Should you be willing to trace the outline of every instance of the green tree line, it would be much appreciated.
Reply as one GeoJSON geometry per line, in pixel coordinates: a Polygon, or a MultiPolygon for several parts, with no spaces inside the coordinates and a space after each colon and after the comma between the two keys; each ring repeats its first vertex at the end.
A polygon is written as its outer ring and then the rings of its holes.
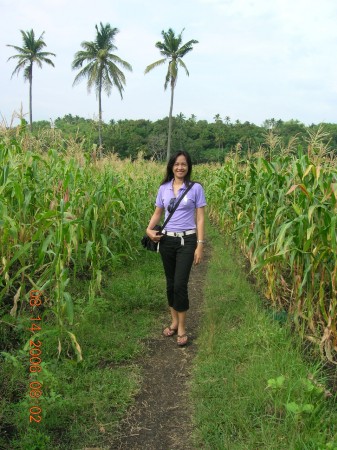
{"type": "MultiPolygon", "coordinates": [[[[263,124],[259,126],[249,122],[232,121],[228,116],[222,119],[219,114],[215,115],[214,122],[199,120],[193,115],[187,118],[181,113],[173,117],[172,150],[177,151],[183,149],[189,151],[195,163],[210,162],[221,162],[231,153],[235,153],[242,157],[260,149],[272,147],[277,153],[278,149],[288,147],[296,153],[300,145],[305,150],[308,146],[310,134],[315,133],[321,127],[324,143],[333,151],[337,146],[337,124],[313,124],[307,126],[297,120],[286,121],[271,119],[265,120],[263,124]]],[[[117,121],[112,120],[108,123],[102,123],[102,134],[105,144],[104,154],[115,153],[122,159],[127,158],[136,159],[141,151],[144,158],[162,161],[166,159],[167,141],[168,117],[156,121],[144,120],[130,120],[126,119],[117,121]]],[[[52,125],[55,133],[61,133],[65,148],[69,141],[77,143],[84,152],[90,153],[99,146],[98,121],[68,114],[61,118],[57,118],[53,124],[46,121],[34,122],[34,134],[39,135],[44,130],[49,130],[52,125]]]]}

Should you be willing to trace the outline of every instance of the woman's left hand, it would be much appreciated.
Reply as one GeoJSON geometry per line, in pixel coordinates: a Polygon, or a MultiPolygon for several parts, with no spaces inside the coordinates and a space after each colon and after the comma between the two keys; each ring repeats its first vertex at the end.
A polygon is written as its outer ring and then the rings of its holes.
{"type": "Polygon", "coordinates": [[[203,248],[202,245],[198,245],[195,251],[194,256],[194,264],[197,265],[202,261],[203,252],[203,248]]]}

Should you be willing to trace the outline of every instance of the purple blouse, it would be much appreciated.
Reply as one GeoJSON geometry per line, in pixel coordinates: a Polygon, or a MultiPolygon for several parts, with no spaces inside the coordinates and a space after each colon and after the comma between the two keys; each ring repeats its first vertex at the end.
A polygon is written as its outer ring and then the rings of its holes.
{"type": "MultiPolygon", "coordinates": [[[[167,231],[180,232],[196,228],[195,215],[195,209],[206,206],[206,201],[203,187],[199,183],[195,183],[193,186],[182,200],[170,219],[165,228],[167,231]]],[[[173,180],[160,186],[155,203],[156,207],[165,208],[165,220],[168,215],[167,208],[169,204],[174,205],[174,201],[180,197],[186,188],[184,183],[178,192],[177,197],[175,197],[173,187],[173,180]]]]}

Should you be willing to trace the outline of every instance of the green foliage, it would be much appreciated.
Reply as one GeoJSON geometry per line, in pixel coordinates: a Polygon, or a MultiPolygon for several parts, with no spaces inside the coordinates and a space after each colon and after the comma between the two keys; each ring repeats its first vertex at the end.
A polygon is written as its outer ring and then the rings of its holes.
{"type": "Polygon", "coordinates": [[[280,376],[275,379],[269,379],[268,382],[268,388],[277,389],[283,386],[285,379],[284,375],[280,376]]]}
{"type": "MultiPolygon", "coordinates": [[[[128,258],[132,258],[139,245],[139,237],[142,233],[155,190],[159,182],[159,175],[153,176],[153,164],[144,162],[120,164],[118,160],[111,159],[96,165],[88,160],[79,162],[73,157],[63,156],[54,149],[50,149],[47,155],[23,150],[17,143],[8,146],[2,141],[0,183],[1,234],[0,311],[2,317],[9,315],[9,326],[16,329],[28,314],[30,289],[37,289],[44,292],[44,303],[49,306],[40,310],[50,321],[53,316],[59,328],[58,333],[70,341],[77,359],[82,360],[81,349],[73,330],[75,304],[69,288],[71,280],[82,275],[88,279],[88,300],[90,304],[101,289],[103,270],[116,266],[128,258]]],[[[47,332],[42,329],[38,336],[43,336],[47,332]]]]}
{"type": "Polygon", "coordinates": [[[204,293],[205,299],[202,327],[198,340],[198,353],[194,362],[192,382],[195,440],[193,448],[222,449],[280,449],[318,449],[337,448],[337,419],[333,394],[329,392],[322,365],[312,359],[308,361],[303,361],[300,340],[292,335],[287,325],[280,326],[278,322],[273,320],[263,306],[255,288],[249,283],[242,256],[238,254],[236,242],[220,237],[213,227],[207,229],[207,243],[212,246],[212,258],[208,267],[204,293]]]}
{"type": "Polygon", "coordinates": [[[337,267],[336,206],[337,202],[336,187],[337,174],[335,162],[328,153],[324,141],[325,136],[319,130],[309,136],[310,141],[306,155],[300,147],[295,155],[291,149],[283,147],[273,134],[268,134],[269,144],[265,151],[250,155],[250,159],[241,159],[238,153],[219,168],[204,173],[202,178],[210,180],[208,189],[210,214],[223,230],[235,237],[240,244],[251,265],[252,271],[265,281],[263,285],[265,296],[276,309],[288,311],[300,334],[315,343],[323,356],[331,361],[335,360],[337,352],[336,341],[336,311],[337,303],[335,282],[337,267]]]}
{"type": "MultiPolygon", "coordinates": [[[[188,119],[181,113],[172,118],[172,152],[184,149],[190,152],[195,163],[214,162],[222,162],[232,154],[236,154],[243,159],[249,158],[254,153],[261,152],[265,153],[269,147],[273,147],[273,154],[282,153],[286,148],[288,152],[296,153],[299,147],[307,148],[308,132],[314,134],[322,128],[325,132],[321,142],[325,145],[337,146],[337,125],[331,124],[305,126],[297,121],[277,121],[275,127],[258,126],[248,122],[243,123],[237,122],[231,123],[228,117],[224,122],[220,117],[215,123],[209,123],[203,119],[198,121],[192,117],[188,119]]],[[[153,122],[141,119],[137,120],[126,119],[117,121],[112,120],[108,123],[102,122],[102,134],[104,142],[103,154],[114,153],[123,159],[128,158],[136,159],[140,151],[146,159],[153,159],[159,161],[164,161],[166,157],[168,118],[164,118],[153,122]]],[[[80,151],[91,154],[95,145],[99,145],[98,130],[98,121],[68,114],[62,118],[57,118],[53,124],[43,121],[34,123],[34,135],[36,139],[31,147],[45,150],[51,147],[64,150],[75,146],[80,151]]]]}
{"type": "Polygon", "coordinates": [[[44,326],[47,334],[41,337],[43,352],[42,372],[30,375],[27,360],[28,348],[0,354],[0,447],[18,449],[82,448],[102,446],[108,446],[114,435],[118,421],[122,418],[139,388],[140,373],[133,360],[144,352],[144,338],[149,336],[152,332],[159,333],[157,317],[166,305],[163,272],[158,270],[158,255],[142,250],[142,264],[137,260],[124,262],[123,267],[108,268],[103,275],[101,293],[90,304],[87,300],[88,280],[74,280],[69,288],[74,301],[74,325],[72,329],[81,344],[83,359],[80,363],[76,363],[73,358],[63,358],[64,354],[72,355],[71,344],[61,335],[47,333],[55,328],[53,321],[45,319],[44,326]],[[28,420],[30,408],[36,401],[29,397],[29,383],[37,379],[42,385],[43,395],[39,401],[43,416],[40,424],[31,424],[28,420]],[[59,358],[57,346],[61,342],[64,353],[59,358]]]}
{"type": "MultiPolygon", "coordinates": [[[[148,335],[164,302],[163,274],[158,271],[158,256],[144,251],[142,266],[137,263],[139,244],[164,167],[141,158],[121,161],[112,154],[98,161],[94,146],[83,155],[84,144],[63,139],[61,130],[43,128],[41,141],[25,130],[16,137],[1,135],[0,150],[0,335],[3,348],[0,357],[0,446],[7,448],[47,448],[87,446],[108,442],[137,389],[139,374],[130,361],[144,350],[140,340],[148,335]],[[41,313],[44,329],[34,336],[43,341],[43,359],[39,376],[29,374],[27,357],[30,319],[29,293],[32,288],[44,290],[45,296],[41,313]],[[29,379],[37,379],[43,383],[43,426],[34,434],[27,421],[27,412],[32,399],[27,396],[29,379]],[[64,437],[58,432],[65,429],[64,437]]],[[[330,208],[335,206],[335,168],[323,154],[320,144],[311,147],[308,155],[293,155],[269,134],[265,154],[246,160],[240,147],[223,166],[196,166],[194,176],[205,184],[212,219],[237,237],[256,268],[265,272],[269,297],[284,312],[288,304],[283,301],[293,274],[302,274],[293,291],[301,308],[290,309],[290,315],[300,327],[308,324],[312,337],[327,324],[335,325],[333,311],[327,307],[327,295],[332,292],[331,265],[335,262],[334,217],[330,208]],[[300,255],[304,255],[303,267],[300,266],[300,255]]],[[[334,448],[335,421],[326,408],[326,389],[302,367],[292,343],[278,324],[285,320],[272,320],[260,315],[256,299],[253,303],[246,301],[250,296],[238,282],[243,276],[236,274],[224,283],[209,281],[210,297],[216,301],[214,308],[206,308],[211,317],[204,353],[207,364],[200,364],[201,404],[199,420],[200,432],[213,448],[222,448],[224,435],[233,443],[247,444],[247,430],[254,428],[251,448],[258,448],[262,440],[282,446],[289,436],[290,448],[334,448]],[[276,437],[272,436],[276,426],[281,431],[276,437]],[[268,418],[266,432],[262,420],[268,418]],[[235,384],[227,383],[230,375],[235,384]]],[[[125,121],[118,132],[122,135],[130,127],[130,133],[146,139],[149,129],[163,130],[166,122],[125,121]]],[[[206,133],[207,123],[199,123],[191,118],[185,122],[192,134],[206,140],[212,135],[206,133]]],[[[217,254],[217,280],[233,272],[233,255],[226,264],[217,254]]],[[[71,116],[59,122],[70,127],[93,125],[71,116]]],[[[329,349],[334,337],[326,335],[324,350],[329,349]]],[[[136,158],[136,144],[132,152],[136,158]]]]}

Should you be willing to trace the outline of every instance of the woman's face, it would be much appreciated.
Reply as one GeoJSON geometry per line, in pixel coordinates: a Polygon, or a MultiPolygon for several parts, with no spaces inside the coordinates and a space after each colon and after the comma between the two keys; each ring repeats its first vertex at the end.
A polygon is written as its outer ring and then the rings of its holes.
{"type": "Polygon", "coordinates": [[[188,171],[188,165],[185,156],[181,155],[177,157],[173,166],[173,170],[174,178],[177,180],[181,180],[183,181],[188,171]]]}

